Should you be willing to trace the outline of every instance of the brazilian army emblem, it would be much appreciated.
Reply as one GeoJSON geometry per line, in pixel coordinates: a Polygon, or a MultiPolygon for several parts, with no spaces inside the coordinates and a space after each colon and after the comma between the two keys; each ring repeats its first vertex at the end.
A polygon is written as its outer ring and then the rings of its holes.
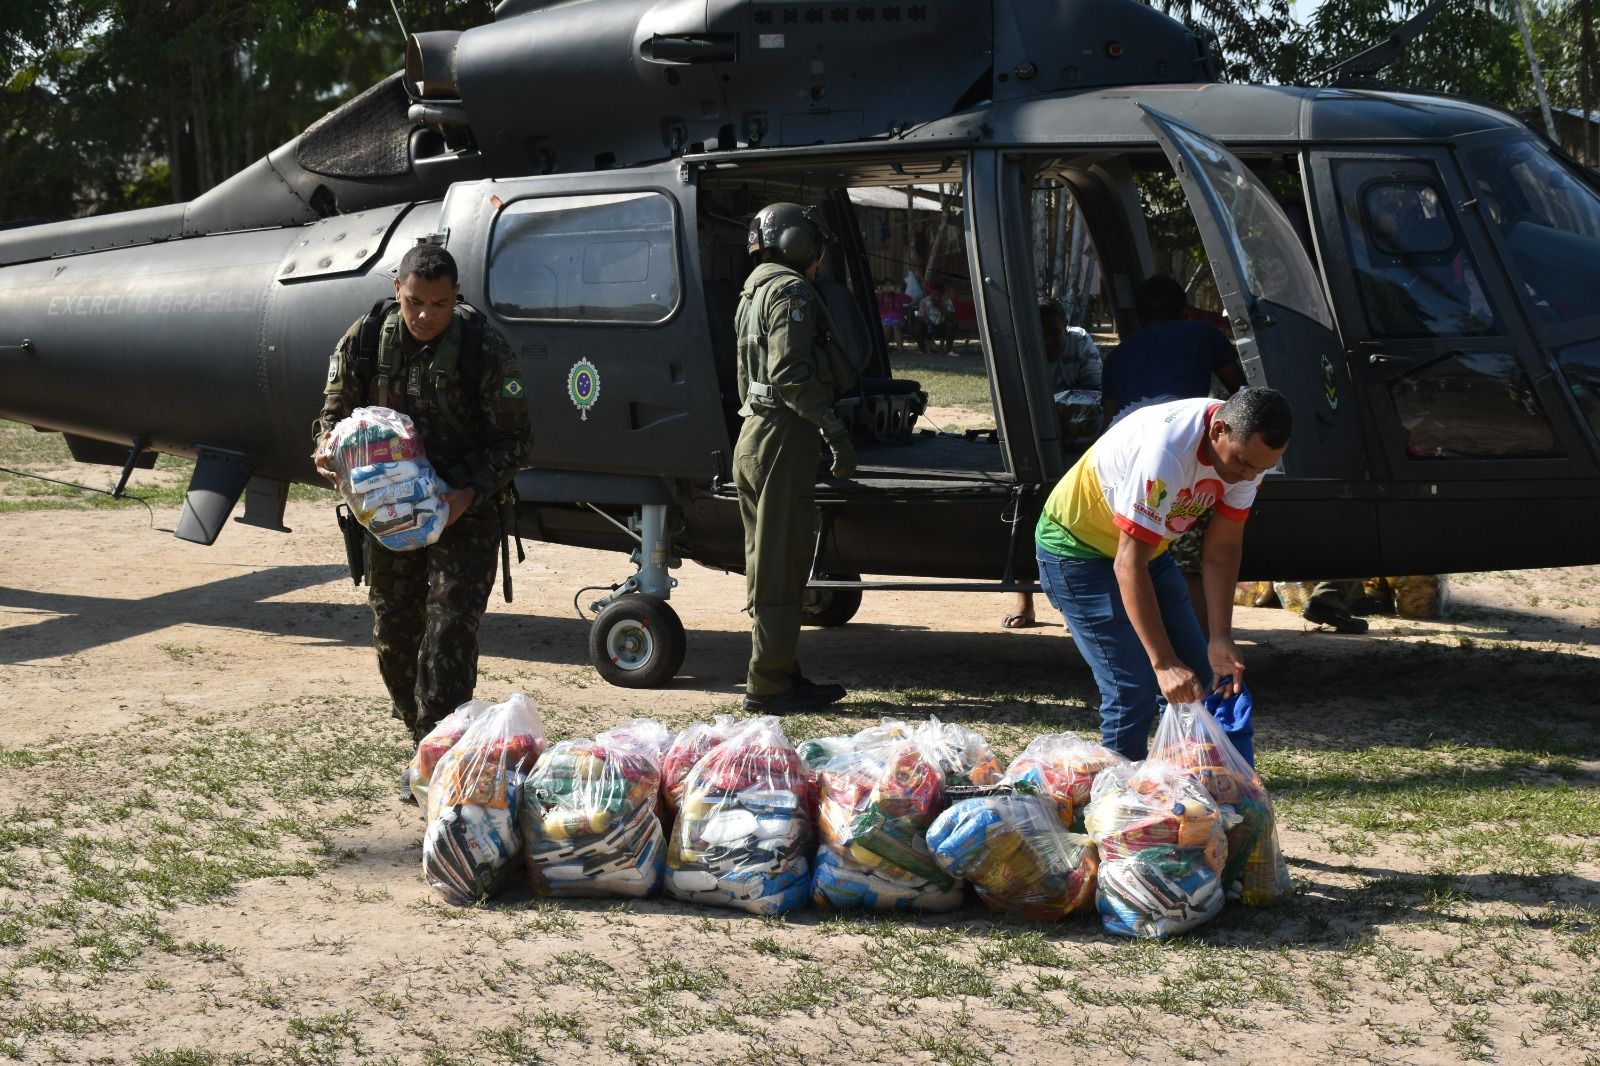
{"type": "Polygon", "coordinates": [[[1333,365],[1324,352],[1321,356],[1321,372],[1324,397],[1331,411],[1337,410],[1339,403],[1339,397],[1337,376],[1333,365]]]}
{"type": "Polygon", "coordinates": [[[597,402],[601,385],[598,369],[588,360],[580,360],[571,367],[567,383],[569,399],[580,412],[582,420],[587,420],[588,411],[597,402]]]}

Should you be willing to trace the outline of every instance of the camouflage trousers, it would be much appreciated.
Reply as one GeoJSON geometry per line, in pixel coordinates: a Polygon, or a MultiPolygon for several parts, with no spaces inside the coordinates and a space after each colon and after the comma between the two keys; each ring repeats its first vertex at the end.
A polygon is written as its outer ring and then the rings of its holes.
{"type": "Polygon", "coordinates": [[[369,602],[374,618],[374,644],[381,674],[393,703],[393,712],[419,741],[439,720],[472,697],[476,682],[479,655],[478,629],[494,581],[501,528],[493,501],[480,501],[450,527],[433,546],[411,551],[392,552],[367,537],[369,602]]]}

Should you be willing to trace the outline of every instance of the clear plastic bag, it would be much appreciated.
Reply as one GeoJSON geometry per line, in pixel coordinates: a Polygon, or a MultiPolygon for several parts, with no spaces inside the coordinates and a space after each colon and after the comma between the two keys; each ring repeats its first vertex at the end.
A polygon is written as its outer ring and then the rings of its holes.
{"type": "Polygon", "coordinates": [[[520,692],[484,710],[435,766],[428,792],[428,822],[423,841],[423,875],[428,884],[449,902],[466,905],[492,896],[506,886],[514,876],[523,842],[519,824],[521,791],[526,778],[546,746],[542,721],[534,703],[520,692]]]}
{"type": "Polygon", "coordinates": [[[1180,768],[1152,760],[1108,767],[1097,776],[1085,820],[1086,830],[1099,848],[1100,863],[1096,902],[1107,932],[1142,938],[1163,938],[1187,931],[1218,915],[1225,901],[1220,872],[1228,854],[1221,814],[1198,780],[1180,768]]]}
{"type": "Polygon", "coordinates": [[[1256,857],[1250,905],[1267,905],[1291,891],[1287,868],[1278,845],[1275,817],[1266,788],[1258,774],[1229,740],[1219,724],[1203,704],[1169,705],[1158,725],[1149,757],[1192,774],[1217,804],[1222,815],[1229,854],[1220,875],[1229,898],[1243,898],[1246,869],[1256,857]],[[1275,855],[1277,871],[1262,868],[1275,855]]]}
{"type": "Polygon", "coordinates": [[[387,548],[394,551],[412,550],[436,543],[450,517],[442,496],[447,488],[426,460],[419,435],[409,417],[384,407],[362,407],[335,425],[323,443],[322,452],[339,476],[339,489],[358,520],[387,548]]]}
{"type": "Polygon", "coordinates": [[[1298,613],[1303,612],[1316,586],[1316,582],[1306,581],[1273,581],[1272,587],[1281,605],[1284,609],[1298,613]]]}
{"type": "Polygon", "coordinates": [[[943,773],[945,787],[984,787],[1000,782],[1003,766],[985,739],[973,730],[956,723],[944,723],[932,716],[918,727],[919,740],[925,750],[934,757],[943,773]]]}
{"type": "Polygon", "coordinates": [[[419,744],[410,766],[409,787],[423,812],[428,810],[428,787],[438,763],[445,753],[457,743],[476,719],[493,704],[486,700],[472,700],[464,703],[434,726],[419,744]]]}
{"type": "Polygon", "coordinates": [[[767,716],[743,722],[694,766],[685,783],[667,856],[666,890],[675,897],[687,901],[740,908],[754,913],[777,914],[802,906],[810,897],[812,831],[804,805],[804,782],[799,759],[776,717],[767,716]]]}
{"type": "Polygon", "coordinates": [[[823,763],[819,773],[818,810],[819,847],[812,896],[817,904],[885,910],[948,911],[962,902],[962,885],[935,861],[926,843],[926,829],[943,805],[944,773],[927,742],[940,736],[936,723],[933,731],[888,721],[863,731],[823,763]]]}
{"type": "Polygon", "coordinates": [[[1384,579],[1392,590],[1395,613],[1403,619],[1440,619],[1448,614],[1450,603],[1449,585],[1445,575],[1416,575],[1400,577],[1389,577],[1384,579]]]}
{"type": "Polygon", "coordinates": [[[667,847],[659,818],[661,758],[671,735],[661,724],[645,718],[587,739],[562,741],[543,753],[523,789],[522,806],[528,869],[535,894],[560,897],[645,897],[659,886],[667,847]]]}
{"type": "Polygon", "coordinates": [[[1088,905],[1095,895],[1098,851],[1088,836],[1070,831],[1059,817],[1055,804],[1044,795],[1002,793],[962,800],[941,814],[928,830],[927,841],[938,864],[951,875],[968,880],[988,908],[1035,921],[1055,921],[1088,905]]]}
{"type": "Polygon", "coordinates": [[[682,730],[672,739],[663,756],[661,768],[662,799],[667,810],[676,810],[686,781],[695,764],[726,738],[735,725],[734,719],[726,715],[717,715],[711,723],[694,723],[682,730]]]}
{"type": "Polygon", "coordinates": [[[1127,759],[1115,751],[1070,733],[1037,736],[1012,762],[1001,779],[1001,783],[1013,786],[1019,791],[1040,794],[1055,802],[1063,825],[1081,827],[1084,811],[1090,799],[1093,781],[1100,772],[1109,766],[1127,763],[1127,759]]]}

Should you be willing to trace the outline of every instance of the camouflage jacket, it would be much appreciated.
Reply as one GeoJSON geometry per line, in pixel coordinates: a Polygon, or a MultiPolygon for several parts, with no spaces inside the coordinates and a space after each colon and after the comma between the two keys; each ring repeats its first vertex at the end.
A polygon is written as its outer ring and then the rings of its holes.
{"type": "MultiPolygon", "coordinates": [[[[387,406],[409,416],[419,431],[427,458],[451,489],[474,488],[478,501],[486,501],[506,487],[529,457],[533,442],[525,385],[508,344],[485,322],[476,381],[463,381],[466,360],[460,357],[463,311],[459,308],[446,332],[430,344],[418,344],[401,324],[397,308],[391,311],[379,333],[398,345],[396,365],[390,384],[387,406]],[[459,371],[450,375],[433,373],[434,356],[452,346],[456,349],[459,371]]],[[[313,428],[314,444],[356,408],[380,403],[377,378],[382,374],[375,352],[371,379],[363,381],[356,348],[364,315],[341,337],[330,360],[323,407],[313,428]]]]}

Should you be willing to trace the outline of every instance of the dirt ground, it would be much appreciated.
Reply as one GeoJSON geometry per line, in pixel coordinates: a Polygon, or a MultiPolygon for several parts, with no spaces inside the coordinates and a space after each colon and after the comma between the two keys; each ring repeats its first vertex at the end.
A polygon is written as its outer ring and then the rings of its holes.
{"type": "MultiPolygon", "coordinates": [[[[1454,583],[1455,615],[1443,622],[1377,618],[1367,639],[1316,632],[1285,610],[1240,609],[1239,625],[1261,709],[1258,736],[1299,894],[1286,911],[1226,913],[1205,935],[1156,946],[1110,938],[1089,918],[1042,930],[998,921],[976,906],[942,918],[876,920],[800,914],[774,921],[654,900],[629,905],[513,899],[465,912],[436,903],[420,876],[421,816],[390,797],[408,749],[384,709],[363,594],[345,575],[329,504],[292,503],[287,536],[232,523],[211,549],[174,540],[171,508],[0,514],[0,831],[0,1035],[0,1054],[28,1062],[1067,1061],[1073,1058],[1279,1062],[1600,1062],[1600,841],[1595,796],[1600,569],[1470,575],[1454,583]],[[1535,854],[1496,844],[1497,821],[1527,815],[1545,840],[1535,854]],[[1469,807],[1524,782],[1534,813],[1469,807]],[[1409,826],[1387,819],[1372,780],[1407,796],[1409,826]],[[141,843],[190,831],[208,827],[156,856],[141,843]],[[1428,799],[1440,789],[1462,802],[1441,811],[1428,799]],[[1544,734],[1502,734],[1538,717],[1544,734]]],[[[803,638],[808,673],[846,683],[858,696],[835,722],[791,723],[792,740],[891,714],[937,714],[989,733],[1005,759],[1044,728],[1094,731],[1093,682],[1046,604],[1037,629],[1001,631],[1002,596],[870,594],[853,624],[803,638]]],[[[626,576],[622,557],[531,543],[510,606],[496,598],[483,624],[480,696],[523,690],[538,700],[554,740],[650,714],[676,726],[734,709],[749,641],[741,577],[685,565],[672,600],[691,634],[683,676],[662,692],[609,688],[591,669],[573,594],[626,576]]]]}

